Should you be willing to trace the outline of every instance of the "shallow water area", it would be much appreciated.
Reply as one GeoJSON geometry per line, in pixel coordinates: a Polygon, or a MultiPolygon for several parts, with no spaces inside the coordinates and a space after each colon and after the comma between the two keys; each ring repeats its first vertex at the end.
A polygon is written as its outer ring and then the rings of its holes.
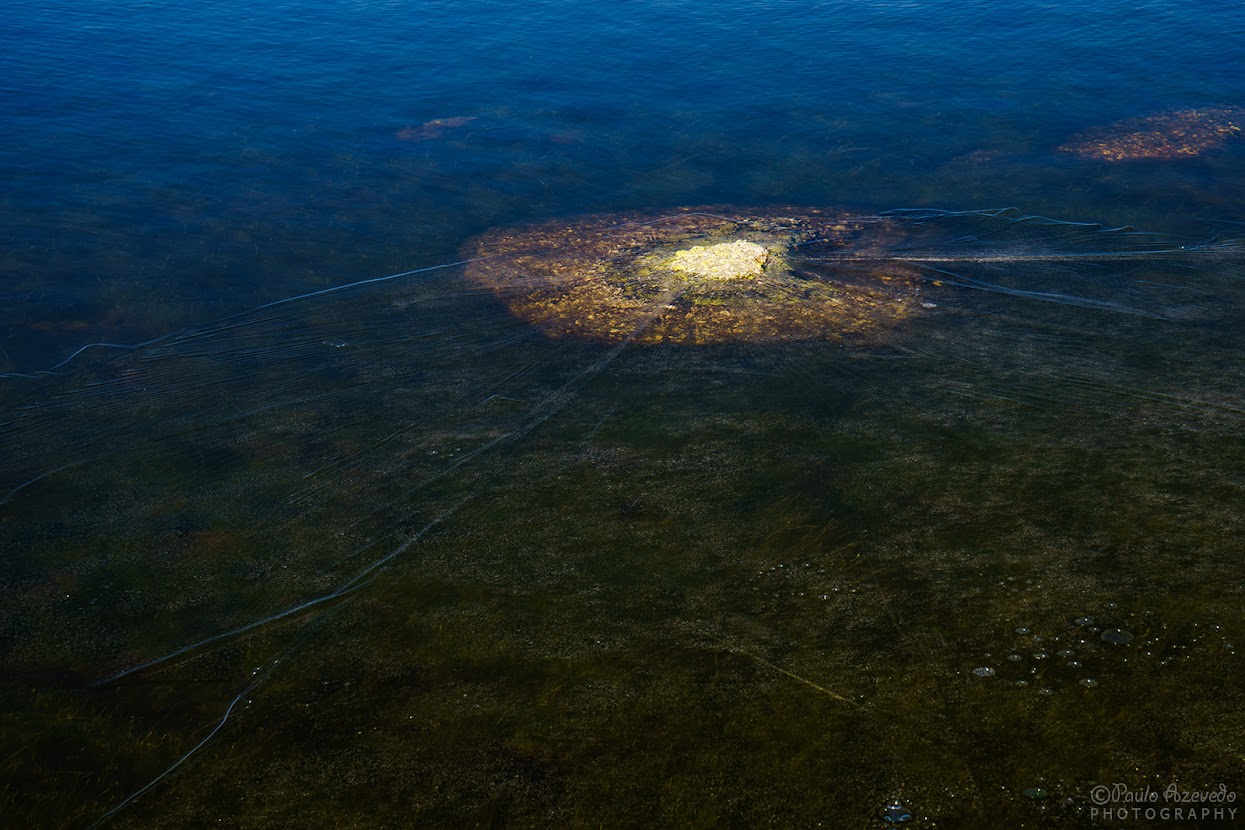
{"type": "MultiPolygon", "coordinates": [[[[106,817],[120,826],[191,826],[212,815],[243,827],[278,823],[587,824],[605,813],[643,824],[801,824],[811,812],[834,824],[875,818],[897,793],[924,823],[975,826],[981,818],[1081,827],[1091,782],[1129,774],[1160,752],[1179,780],[1234,780],[1241,723],[1225,716],[1238,701],[1241,581],[1226,576],[1239,556],[1241,341],[1221,336],[1241,319],[1240,249],[996,212],[923,212],[890,218],[910,227],[883,257],[915,270],[928,306],[885,339],[703,345],[547,337],[454,267],[293,300],[180,333],[118,357],[86,354],[54,376],[15,380],[3,514],[4,549],[18,552],[4,586],[7,737],[25,763],[81,772],[83,797],[70,804],[29,777],[11,810],[71,824],[106,817]],[[1017,797],[1038,784],[1057,799],[1017,797]]],[[[518,280],[577,253],[573,244],[495,257],[518,280]]],[[[837,266],[850,279],[859,259],[849,251],[837,266]]]]}

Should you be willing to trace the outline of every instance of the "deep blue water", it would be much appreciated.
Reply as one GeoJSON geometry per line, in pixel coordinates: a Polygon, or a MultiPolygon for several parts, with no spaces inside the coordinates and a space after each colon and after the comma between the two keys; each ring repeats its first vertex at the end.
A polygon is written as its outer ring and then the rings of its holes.
{"type": "Polygon", "coordinates": [[[250,4],[173,2],[19,3],[9,4],[0,42],[4,271],[1,364],[8,369],[42,368],[92,340],[131,342],[305,290],[452,259],[461,240],[493,224],[588,212],[712,203],[841,205],[872,210],[917,206],[962,209],[1009,206],[1066,219],[1198,232],[1197,219],[1240,220],[1245,144],[1176,163],[1094,164],[1052,151],[1072,134],[1096,125],[1185,107],[1245,104],[1245,18],[1238,2],[655,2],[359,2],[250,4]],[[476,119],[411,141],[397,136],[432,119],[476,119]]]}

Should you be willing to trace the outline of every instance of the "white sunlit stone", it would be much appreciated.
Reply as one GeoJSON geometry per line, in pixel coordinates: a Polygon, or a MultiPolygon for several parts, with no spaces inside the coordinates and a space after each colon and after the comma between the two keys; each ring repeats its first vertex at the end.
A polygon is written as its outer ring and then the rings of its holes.
{"type": "Polygon", "coordinates": [[[731,242],[705,246],[698,246],[675,252],[670,263],[670,269],[712,279],[733,279],[760,276],[769,254],[768,249],[761,245],[741,239],[731,242]]]}

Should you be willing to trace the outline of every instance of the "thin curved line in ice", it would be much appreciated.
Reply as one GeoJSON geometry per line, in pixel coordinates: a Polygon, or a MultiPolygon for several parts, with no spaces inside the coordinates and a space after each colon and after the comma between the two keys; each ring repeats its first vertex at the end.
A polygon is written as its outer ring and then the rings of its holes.
{"type": "Polygon", "coordinates": [[[344,596],[370,584],[371,580],[361,581],[368,575],[407,550],[434,527],[462,507],[468,499],[464,499],[439,515],[389,553],[371,563],[356,575],[333,591],[264,618],[192,643],[96,682],[91,685],[96,688],[110,685],[124,678],[209,645],[249,632],[266,625],[289,617],[307,609],[344,596]]]}
{"type": "MultiPolygon", "coordinates": [[[[290,655],[299,643],[296,639],[291,645],[268,665],[261,670],[257,670],[252,674],[253,680],[231,700],[221,718],[208,734],[167,768],[143,786],[110,809],[89,826],[87,830],[93,830],[104,825],[121,811],[173,773],[218,734],[228,721],[240,701],[255,690],[272,671],[290,655]]],[[[345,605],[344,603],[336,608],[321,612],[319,616],[335,612],[345,605]]]]}
{"type": "Polygon", "coordinates": [[[220,720],[212,730],[200,741],[160,774],[105,813],[89,826],[87,830],[93,830],[104,825],[119,812],[164,780],[213,738],[225,725],[238,703],[259,685],[259,679],[257,679],[239,693],[229,704],[220,720]]]}
{"type": "MultiPolygon", "coordinates": [[[[471,263],[489,257],[484,257],[419,268],[379,277],[375,277],[283,298],[253,307],[244,311],[218,319],[206,325],[219,324],[261,310],[288,303],[345,290],[355,287],[387,281],[426,272],[445,269],[471,263]]],[[[88,349],[97,348],[113,348],[129,351],[133,351],[165,341],[191,329],[183,328],[137,344],[120,344],[101,342],[86,344],[58,363],[34,375],[16,372],[0,373],[0,378],[16,378],[35,379],[40,374],[50,374],[71,362],[88,349]]]]}
{"type": "Polygon", "coordinates": [[[62,471],[87,463],[87,459],[67,463],[54,469],[47,471],[36,476],[17,486],[2,499],[0,499],[0,507],[4,506],[15,496],[21,491],[27,487],[39,481],[62,471]]]}

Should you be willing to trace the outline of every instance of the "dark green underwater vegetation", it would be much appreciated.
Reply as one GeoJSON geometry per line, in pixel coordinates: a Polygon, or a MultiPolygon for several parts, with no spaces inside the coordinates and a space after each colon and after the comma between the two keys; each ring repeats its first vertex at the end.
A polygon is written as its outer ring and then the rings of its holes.
{"type": "Polygon", "coordinates": [[[13,492],[0,509],[0,532],[11,563],[0,586],[6,787],[0,797],[9,826],[228,827],[1101,827],[1090,793],[1099,783],[1241,792],[1245,730],[1244,511],[1245,409],[1239,265],[1229,256],[1180,271],[1163,262],[1110,270],[1081,287],[1116,305],[1048,301],[1082,278],[1074,267],[1029,273],[1030,297],[931,280],[923,297],[932,306],[886,342],[617,347],[545,338],[451,277],[349,289],[191,330],[133,353],[91,357],[13,397],[6,428],[25,440],[9,457],[13,492]]]}

